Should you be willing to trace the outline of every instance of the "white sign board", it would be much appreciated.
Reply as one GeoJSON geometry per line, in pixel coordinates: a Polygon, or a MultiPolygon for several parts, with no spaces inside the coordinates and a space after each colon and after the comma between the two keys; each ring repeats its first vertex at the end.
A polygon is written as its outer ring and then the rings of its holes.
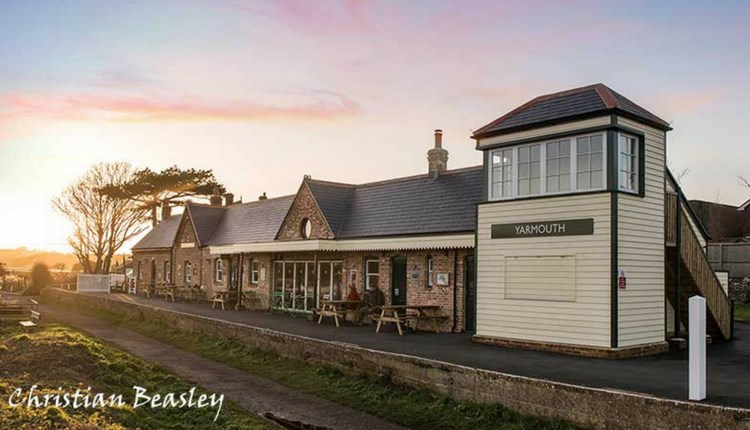
{"type": "Polygon", "coordinates": [[[110,293],[110,288],[111,276],[108,274],[78,274],[77,281],[77,292],[101,292],[110,293]]]}
{"type": "Polygon", "coordinates": [[[698,401],[706,399],[706,302],[704,298],[699,296],[694,296],[689,299],[689,400],[698,401]]]}

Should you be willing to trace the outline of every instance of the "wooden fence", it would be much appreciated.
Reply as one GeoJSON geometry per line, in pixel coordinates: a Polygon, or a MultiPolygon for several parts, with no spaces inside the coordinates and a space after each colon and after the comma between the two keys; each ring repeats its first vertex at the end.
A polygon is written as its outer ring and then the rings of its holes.
{"type": "Polygon", "coordinates": [[[750,243],[721,243],[717,244],[708,244],[708,259],[713,269],[719,271],[728,271],[730,278],[738,278],[750,277],[750,243]]]}

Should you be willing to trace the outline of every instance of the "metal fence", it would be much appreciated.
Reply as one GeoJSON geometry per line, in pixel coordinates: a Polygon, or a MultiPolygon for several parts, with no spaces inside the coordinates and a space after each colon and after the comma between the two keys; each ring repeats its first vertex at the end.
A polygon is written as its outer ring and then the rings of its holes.
{"type": "Polygon", "coordinates": [[[103,292],[110,293],[111,276],[108,274],[78,274],[77,281],[77,292],[103,292]]]}
{"type": "Polygon", "coordinates": [[[750,243],[722,243],[718,244],[708,244],[708,258],[711,265],[714,270],[729,272],[729,278],[738,278],[750,277],[750,243]]]}

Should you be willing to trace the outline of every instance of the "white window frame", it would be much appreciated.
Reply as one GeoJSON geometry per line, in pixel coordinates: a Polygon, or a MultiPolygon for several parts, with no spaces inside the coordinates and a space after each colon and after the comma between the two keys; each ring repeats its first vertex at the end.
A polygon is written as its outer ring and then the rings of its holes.
{"type": "Polygon", "coordinates": [[[189,261],[185,261],[184,266],[184,281],[186,285],[188,285],[192,286],[192,263],[189,261]]]}
{"type": "Polygon", "coordinates": [[[606,131],[600,131],[536,141],[511,147],[502,147],[489,152],[487,183],[488,201],[500,201],[533,197],[562,195],[581,192],[594,192],[606,190],[608,173],[607,152],[608,143],[606,131]],[[577,185],[577,139],[581,137],[593,136],[602,135],[602,183],[600,187],[583,189],[579,190],[577,185]],[[547,143],[570,139],[570,190],[547,193],[546,186],[547,161],[546,156],[547,143]],[[518,186],[518,148],[531,146],[533,145],[541,145],[540,152],[541,165],[540,170],[540,193],[536,194],[521,195],[517,194],[518,186]],[[493,196],[493,158],[494,154],[508,149],[512,150],[512,161],[511,165],[512,177],[511,196],[493,196]]]}
{"type": "Polygon", "coordinates": [[[214,275],[215,282],[220,285],[223,281],[223,260],[220,258],[216,258],[214,264],[214,275]]]}
{"type": "Polygon", "coordinates": [[[563,158],[568,158],[568,166],[569,170],[573,166],[572,155],[573,145],[570,138],[561,138],[554,140],[548,141],[543,144],[544,149],[543,150],[545,157],[543,161],[542,166],[544,173],[542,186],[545,191],[545,194],[570,193],[572,188],[572,180],[573,172],[568,171],[568,190],[559,190],[560,182],[560,178],[563,174],[560,171],[560,160],[563,158]],[[558,182],[558,191],[550,192],[547,191],[549,174],[548,171],[548,162],[552,160],[558,161],[558,170],[554,177],[556,177],[558,182]],[[547,158],[549,144],[556,144],[558,148],[558,153],[556,157],[552,159],[547,158]],[[568,154],[564,157],[559,155],[562,142],[567,142],[568,146],[568,154]]]}
{"type": "Polygon", "coordinates": [[[433,285],[434,259],[431,255],[427,257],[427,287],[431,288],[433,285]]]}
{"type": "Polygon", "coordinates": [[[625,133],[618,133],[617,144],[617,162],[618,170],[617,174],[618,188],[623,191],[639,194],[640,178],[640,166],[641,142],[638,137],[625,133]],[[620,138],[632,139],[635,144],[635,150],[633,154],[623,153],[620,138]],[[624,170],[620,158],[622,154],[633,158],[633,170],[631,171],[624,170]],[[634,176],[635,180],[632,188],[628,187],[627,184],[623,184],[621,180],[621,173],[631,174],[634,176]]]}
{"type": "Polygon", "coordinates": [[[173,283],[172,282],[171,267],[171,263],[169,260],[165,260],[163,265],[164,271],[164,281],[169,284],[173,283]]]}
{"type": "Polygon", "coordinates": [[[140,260],[138,264],[138,279],[139,281],[143,281],[143,260],[140,260]]]}
{"type": "Polygon", "coordinates": [[[252,260],[250,264],[251,266],[251,276],[250,283],[256,286],[259,282],[259,261],[255,260],[252,260]]]}
{"type": "Polygon", "coordinates": [[[380,261],[377,259],[369,259],[365,261],[365,287],[368,291],[370,288],[370,276],[377,276],[377,283],[374,287],[379,288],[379,277],[380,261]],[[369,272],[369,263],[375,262],[378,266],[378,272],[369,272]]]}

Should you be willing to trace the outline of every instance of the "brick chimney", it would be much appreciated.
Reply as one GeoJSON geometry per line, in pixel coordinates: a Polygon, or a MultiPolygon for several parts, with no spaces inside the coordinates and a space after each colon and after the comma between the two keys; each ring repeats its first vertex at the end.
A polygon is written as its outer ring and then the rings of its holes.
{"type": "Polygon", "coordinates": [[[258,200],[263,201],[261,200],[266,200],[269,198],[266,196],[266,192],[262,192],[264,193],[260,196],[259,196],[258,200]]]}
{"type": "Polygon", "coordinates": [[[161,219],[162,221],[167,219],[171,217],[171,207],[167,201],[163,201],[162,203],[161,210],[161,219]]]}
{"type": "Polygon", "coordinates": [[[234,204],[234,197],[233,193],[227,193],[224,195],[225,201],[225,206],[229,206],[233,204],[234,204]]]}
{"type": "Polygon", "coordinates": [[[222,206],[222,197],[219,193],[219,189],[218,187],[214,187],[213,194],[210,198],[210,205],[213,206],[222,206]]]}
{"type": "Polygon", "coordinates": [[[434,132],[434,147],[429,150],[427,154],[428,162],[428,174],[434,179],[438,178],[441,173],[447,171],[448,151],[442,148],[442,130],[437,128],[434,132]]]}

